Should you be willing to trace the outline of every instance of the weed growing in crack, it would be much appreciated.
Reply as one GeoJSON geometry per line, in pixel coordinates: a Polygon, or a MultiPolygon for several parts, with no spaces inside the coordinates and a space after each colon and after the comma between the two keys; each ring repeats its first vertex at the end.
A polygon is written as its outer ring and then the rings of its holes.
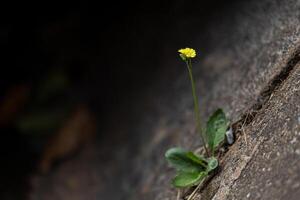
{"type": "Polygon", "coordinates": [[[201,155],[196,154],[191,151],[188,151],[178,147],[172,148],[168,150],[165,154],[167,161],[177,170],[177,174],[172,181],[173,185],[178,188],[183,188],[197,185],[204,181],[206,177],[215,170],[218,166],[218,160],[215,156],[216,150],[224,140],[225,138],[226,131],[229,125],[229,121],[226,117],[222,109],[217,109],[209,118],[206,125],[205,129],[202,128],[201,123],[198,100],[196,93],[195,82],[193,77],[192,68],[192,58],[196,57],[196,50],[189,48],[185,48],[178,51],[181,58],[186,64],[188,70],[192,88],[192,92],[194,103],[194,108],[197,132],[199,132],[201,138],[204,144],[205,154],[201,155]]]}

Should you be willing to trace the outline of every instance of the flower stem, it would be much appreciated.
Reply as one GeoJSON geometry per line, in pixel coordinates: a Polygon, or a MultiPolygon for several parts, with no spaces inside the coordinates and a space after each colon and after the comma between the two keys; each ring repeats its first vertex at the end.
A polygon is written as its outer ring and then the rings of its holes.
{"type": "Polygon", "coordinates": [[[204,136],[203,133],[201,126],[200,117],[199,106],[198,102],[198,98],[196,94],[195,83],[192,72],[192,66],[191,59],[187,59],[186,62],[188,70],[191,83],[192,87],[192,91],[194,102],[194,109],[196,120],[196,128],[197,130],[200,134],[200,136],[204,144],[204,148],[207,155],[208,157],[209,155],[209,153],[206,147],[206,141],[204,136]]]}

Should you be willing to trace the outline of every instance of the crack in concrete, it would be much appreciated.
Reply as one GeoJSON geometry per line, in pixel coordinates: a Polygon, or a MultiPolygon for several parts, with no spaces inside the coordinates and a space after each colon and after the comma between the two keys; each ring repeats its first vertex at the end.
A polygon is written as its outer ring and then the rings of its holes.
{"type": "MultiPolygon", "coordinates": [[[[244,170],[255,154],[257,152],[258,148],[265,139],[264,137],[260,137],[255,145],[252,150],[250,154],[251,155],[241,155],[241,158],[239,164],[231,175],[228,179],[224,180],[220,183],[220,186],[217,191],[214,195],[212,199],[213,200],[222,200],[226,199],[232,187],[236,181],[241,175],[244,170]]],[[[262,132],[266,126],[260,131],[262,132]]]]}
{"type": "Polygon", "coordinates": [[[232,124],[233,132],[236,138],[237,137],[242,133],[243,126],[246,126],[250,124],[254,119],[256,115],[271,98],[273,93],[278,89],[289,76],[291,72],[300,61],[300,47],[298,47],[296,51],[292,54],[285,67],[276,75],[274,77],[270,82],[262,91],[259,95],[257,99],[257,102],[253,104],[253,105],[246,113],[241,116],[240,120],[232,124]]]}

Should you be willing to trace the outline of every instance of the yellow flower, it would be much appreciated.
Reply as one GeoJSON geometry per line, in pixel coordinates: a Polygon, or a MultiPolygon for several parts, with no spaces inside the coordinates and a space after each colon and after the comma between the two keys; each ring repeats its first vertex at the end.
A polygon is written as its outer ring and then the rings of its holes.
{"type": "Polygon", "coordinates": [[[177,51],[179,52],[181,57],[184,58],[194,58],[196,55],[196,51],[194,49],[190,48],[184,48],[186,49],[181,49],[177,51]]]}

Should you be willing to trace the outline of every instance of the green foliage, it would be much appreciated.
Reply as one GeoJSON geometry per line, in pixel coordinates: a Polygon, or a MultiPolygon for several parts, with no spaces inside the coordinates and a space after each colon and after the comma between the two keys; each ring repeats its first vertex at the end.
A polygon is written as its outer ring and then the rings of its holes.
{"type": "Polygon", "coordinates": [[[208,160],[207,172],[211,172],[212,171],[218,167],[218,160],[214,157],[210,157],[208,160]]]}
{"type": "Polygon", "coordinates": [[[172,183],[174,186],[179,188],[192,186],[196,185],[207,176],[207,173],[204,171],[200,172],[179,172],[172,181],[172,183]]]}
{"type": "Polygon", "coordinates": [[[218,166],[218,162],[216,158],[215,157],[211,157],[207,159],[201,156],[199,156],[189,151],[185,151],[184,149],[180,148],[171,148],[166,152],[165,156],[168,161],[170,164],[172,166],[177,170],[177,174],[173,180],[172,183],[175,187],[187,187],[195,185],[202,181],[205,177],[218,166]]]}
{"type": "MultiPolygon", "coordinates": [[[[168,150],[165,154],[167,161],[177,170],[177,174],[171,183],[176,187],[182,188],[183,187],[188,187],[196,185],[209,175],[209,173],[216,169],[218,166],[218,160],[213,156],[206,158],[205,156],[197,155],[190,151],[187,151],[181,148],[177,147],[168,150]]],[[[212,156],[213,155],[217,147],[224,141],[225,137],[225,133],[229,123],[226,117],[224,112],[220,109],[212,114],[207,123],[206,132],[205,131],[206,140],[208,144],[206,144],[209,148],[212,156]]]]}
{"type": "Polygon", "coordinates": [[[204,166],[206,166],[207,162],[207,161],[208,160],[203,157],[199,155],[196,155],[192,152],[188,152],[187,151],[186,156],[198,164],[204,166]]]}
{"type": "Polygon", "coordinates": [[[208,145],[209,148],[212,154],[214,154],[216,148],[223,142],[225,138],[225,134],[228,127],[229,122],[226,117],[225,114],[222,109],[217,109],[209,119],[207,123],[206,132],[205,132],[208,145]]]}
{"type": "Polygon", "coordinates": [[[206,165],[199,164],[199,163],[206,162],[199,157],[198,157],[191,152],[188,152],[180,148],[172,148],[168,150],[165,155],[166,159],[169,161],[170,165],[174,167],[176,170],[186,172],[198,172],[203,171],[203,170],[206,165]]]}

